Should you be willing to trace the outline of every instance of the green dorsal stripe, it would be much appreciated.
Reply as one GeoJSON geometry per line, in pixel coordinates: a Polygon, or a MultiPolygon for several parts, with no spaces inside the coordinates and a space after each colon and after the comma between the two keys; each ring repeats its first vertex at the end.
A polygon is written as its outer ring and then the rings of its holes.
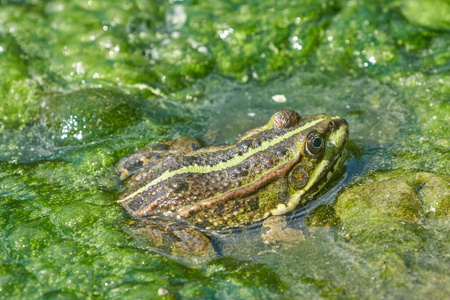
{"type": "Polygon", "coordinates": [[[131,198],[132,198],[148,189],[152,186],[157,184],[179,174],[192,173],[203,174],[223,170],[230,167],[240,164],[244,160],[255,154],[266,150],[270,147],[276,145],[284,140],[289,138],[296,134],[308,129],[325,120],[325,118],[321,118],[312,121],[285,134],[271,140],[262,142],[260,146],[256,148],[252,148],[247,152],[240,156],[236,156],[229,160],[212,166],[204,166],[194,165],[182,167],[176,170],[170,171],[166,171],[152,181],[146,185],[140,188],[123,199],[122,199],[117,202],[123,202],[131,198]]]}

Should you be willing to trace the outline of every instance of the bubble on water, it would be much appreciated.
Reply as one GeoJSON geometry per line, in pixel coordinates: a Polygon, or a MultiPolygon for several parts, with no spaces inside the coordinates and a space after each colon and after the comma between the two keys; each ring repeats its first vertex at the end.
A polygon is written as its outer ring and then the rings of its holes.
{"type": "Polygon", "coordinates": [[[227,24],[223,24],[219,27],[221,28],[217,31],[221,39],[225,40],[228,36],[234,33],[234,29],[232,28],[227,24]]]}

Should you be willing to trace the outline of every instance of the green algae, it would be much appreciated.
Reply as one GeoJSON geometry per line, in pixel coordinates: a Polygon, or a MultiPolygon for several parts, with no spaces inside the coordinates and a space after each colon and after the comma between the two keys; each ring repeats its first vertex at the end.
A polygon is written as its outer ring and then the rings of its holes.
{"type": "Polygon", "coordinates": [[[344,298],[444,298],[448,295],[449,261],[449,140],[448,127],[450,112],[448,5],[443,1],[204,1],[3,1],[0,5],[0,188],[0,298],[181,298],[185,299],[344,298]],[[304,115],[322,112],[344,116],[350,124],[350,157],[345,179],[336,185],[345,189],[338,197],[325,195],[319,201],[332,197],[305,220],[311,237],[289,249],[264,248],[257,239],[240,238],[228,253],[224,243],[224,256],[194,269],[139,248],[120,227],[127,214],[115,203],[120,186],[114,171],[115,163],[123,156],[149,143],[179,136],[199,137],[214,131],[214,144],[230,143],[247,130],[263,124],[275,110],[290,107],[304,115]],[[286,103],[276,103],[271,96],[284,94],[286,103]]]}
{"type": "Polygon", "coordinates": [[[405,221],[416,223],[432,217],[444,217],[448,216],[450,207],[450,183],[448,175],[442,174],[442,175],[424,172],[414,171],[395,170],[375,173],[365,177],[363,182],[359,182],[349,188],[339,196],[335,206],[336,215],[340,218],[341,222],[345,222],[354,218],[376,218],[399,219],[405,221]]]}
{"type": "Polygon", "coordinates": [[[59,145],[66,145],[77,144],[80,140],[84,143],[96,141],[107,135],[136,123],[143,117],[139,110],[139,103],[119,93],[107,90],[91,89],[86,90],[73,92],[68,94],[58,95],[45,99],[41,106],[41,121],[46,127],[51,128],[55,135],[54,141],[59,145]]]}
{"type": "Polygon", "coordinates": [[[2,117],[0,121],[1,126],[15,129],[23,127],[27,121],[36,117],[38,109],[35,103],[42,94],[38,83],[32,79],[29,75],[26,62],[20,57],[24,54],[14,39],[9,36],[0,35],[0,69],[9,71],[0,73],[0,100],[2,104],[0,107],[0,113],[2,117]]]}
{"type": "Polygon", "coordinates": [[[402,6],[402,11],[404,15],[410,23],[416,24],[427,27],[431,27],[437,29],[450,29],[450,7],[449,2],[437,0],[431,1],[415,0],[412,1],[405,1],[402,6]]]}

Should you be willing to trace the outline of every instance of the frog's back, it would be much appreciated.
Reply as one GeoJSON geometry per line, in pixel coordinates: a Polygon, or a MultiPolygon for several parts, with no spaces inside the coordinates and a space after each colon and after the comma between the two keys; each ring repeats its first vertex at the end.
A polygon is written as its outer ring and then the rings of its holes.
{"type": "MultiPolygon", "coordinates": [[[[218,204],[232,202],[233,211],[238,211],[244,207],[250,207],[254,210],[258,201],[249,196],[276,179],[283,177],[287,166],[281,162],[291,162],[296,155],[294,146],[290,139],[262,151],[256,151],[263,141],[261,134],[257,134],[251,139],[242,139],[235,145],[223,147],[210,147],[186,154],[172,154],[161,158],[147,165],[143,171],[130,178],[126,190],[120,198],[126,200],[121,203],[134,215],[140,217],[147,217],[152,215],[179,216],[187,218],[192,214],[196,214],[196,223],[200,221],[201,210],[209,210],[214,215],[224,213],[225,206],[218,204]],[[276,177],[267,175],[268,171],[277,172],[276,177]],[[249,198],[241,203],[237,203],[238,199],[249,198]],[[214,209],[221,207],[221,212],[214,209]]],[[[279,136],[282,132],[264,132],[265,139],[272,140],[275,136],[279,136]]],[[[200,223],[210,223],[204,220],[200,223]]]]}

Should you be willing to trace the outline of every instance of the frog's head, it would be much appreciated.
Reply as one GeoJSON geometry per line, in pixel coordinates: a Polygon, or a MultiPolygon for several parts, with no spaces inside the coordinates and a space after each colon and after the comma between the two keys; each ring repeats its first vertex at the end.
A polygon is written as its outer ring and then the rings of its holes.
{"type": "Polygon", "coordinates": [[[292,210],[300,204],[304,204],[323,188],[330,179],[336,170],[340,169],[347,158],[347,153],[345,149],[349,134],[347,122],[343,118],[336,116],[330,116],[323,114],[313,116],[301,117],[295,112],[291,110],[281,110],[274,114],[269,123],[274,129],[287,130],[292,134],[294,146],[292,155],[295,156],[295,163],[287,174],[289,199],[285,205],[281,204],[275,209],[270,212],[274,215],[280,215],[292,210]]]}

